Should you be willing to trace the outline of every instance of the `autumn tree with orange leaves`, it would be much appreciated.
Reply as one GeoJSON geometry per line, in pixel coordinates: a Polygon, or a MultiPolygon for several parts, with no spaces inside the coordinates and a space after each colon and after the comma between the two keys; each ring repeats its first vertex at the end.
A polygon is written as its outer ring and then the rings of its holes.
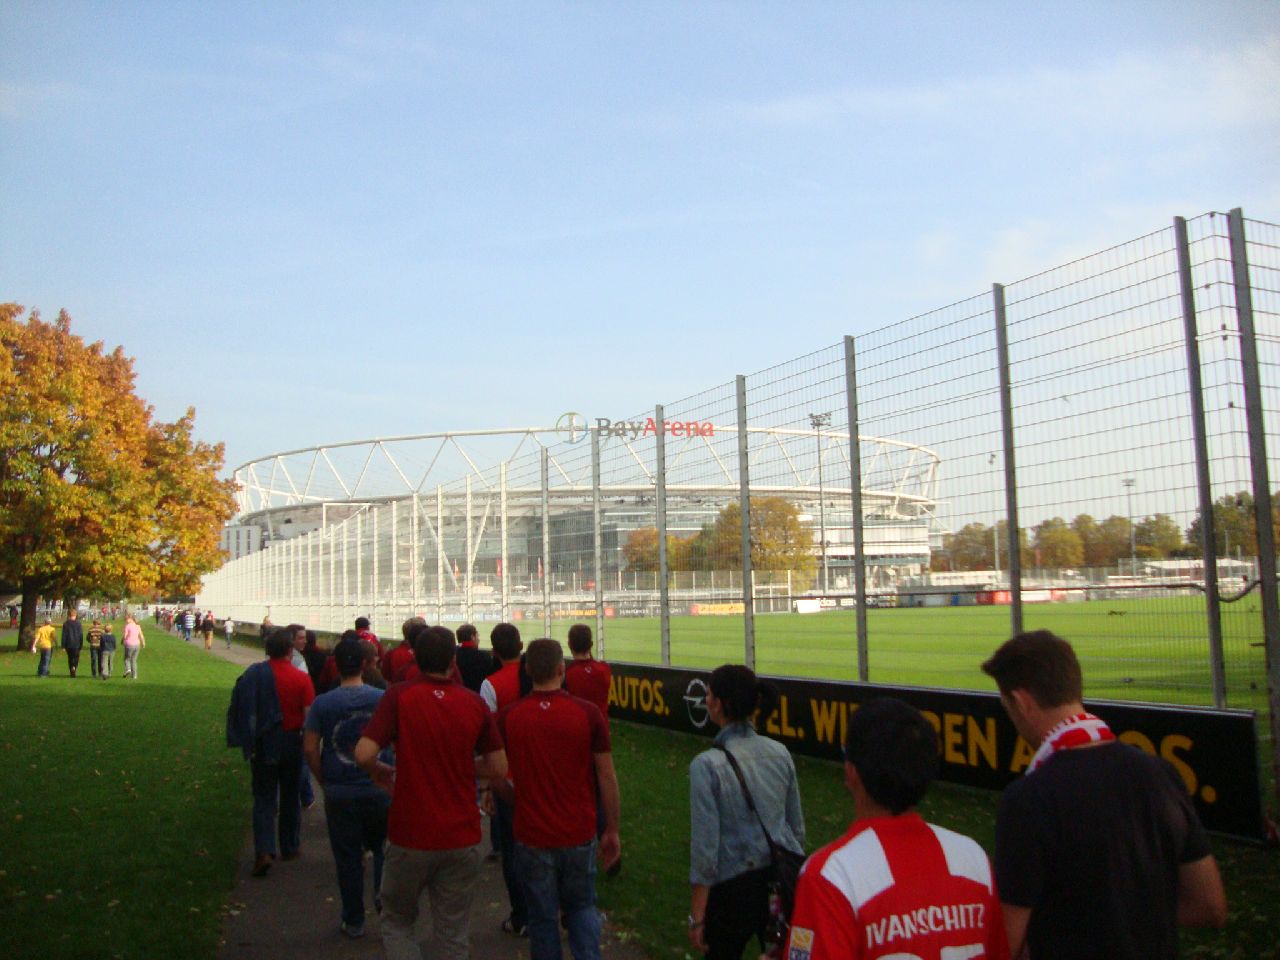
{"type": "Polygon", "coordinates": [[[71,332],[71,322],[64,310],[51,325],[33,311],[23,320],[21,305],[0,303],[0,580],[19,589],[23,596],[19,645],[29,642],[38,597],[75,598],[90,595],[184,594],[193,592],[201,576],[223,562],[217,542],[221,525],[234,514],[233,484],[216,477],[223,464],[223,448],[193,439],[194,408],[173,424],[153,421],[151,407],[136,394],[133,363],[120,346],[107,353],[100,342],[88,344],[71,332]]]}

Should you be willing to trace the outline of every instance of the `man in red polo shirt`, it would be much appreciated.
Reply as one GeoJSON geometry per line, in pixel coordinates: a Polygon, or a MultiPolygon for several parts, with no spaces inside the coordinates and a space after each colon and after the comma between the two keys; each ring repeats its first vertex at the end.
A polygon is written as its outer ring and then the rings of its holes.
{"type": "Polygon", "coordinates": [[[607,663],[594,659],[591,652],[593,640],[591,627],[586,624],[579,623],[571,626],[568,632],[568,645],[573,658],[566,666],[563,688],[571,694],[594,704],[607,720],[611,677],[611,671],[607,663]]]}
{"type": "Polygon", "coordinates": [[[354,627],[361,640],[367,641],[373,644],[377,652],[377,658],[380,663],[383,655],[383,650],[382,645],[377,636],[372,632],[369,618],[361,616],[356,618],[354,622],[354,627]]]}
{"type": "MultiPolygon", "coordinates": [[[[490,640],[494,656],[501,666],[481,682],[480,695],[495,715],[520,698],[520,656],[523,646],[518,628],[509,623],[499,623],[491,630],[490,640]]],[[[502,931],[518,936],[527,936],[527,910],[522,888],[516,876],[514,864],[514,840],[511,805],[499,792],[494,794],[495,806],[492,822],[495,842],[502,860],[503,876],[511,908],[509,915],[501,924],[502,931]]]]}
{"type": "Polygon", "coordinates": [[[566,671],[559,642],[544,638],[531,642],[525,662],[533,683],[533,692],[500,712],[498,722],[510,758],[512,783],[502,780],[494,788],[514,794],[515,865],[528,905],[531,960],[560,960],[559,921],[562,915],[574,960],[600,960],[601,923],[595,900],[597,789],[605,812],[605,828],[598,845],[601,862],[608,867],[619,855],[619,789],[613,765],[608,723],[595,706],[560,689],[566,671]]]}
{"type": "Polygon", "coordinates": [[[391,687],[382,698],[355,749],[355,760],[378,784],[392,791],[382,892],[383,910],[381,925],[385,952],[389,960],[422,960],[414,932],[422,892],[428,892],[435,943],[439,944],[440,957],[467,958],[470,912],[480,861],[481,824],[474,781],[504,776],[508,765],[492,716],[481,699],[450,678],[457,647],[450,631],[431,627],[414,644],[419,677],[391,687]],[[394,742],[397,765],[393,768],[377,760],[378,751],[394,742]]]}
{"type": "Polygon", "coordinates": [[[402,642],[383,656],[380,669],[388,685],[407,679],[405,672],[415,663],[411,639],[415,632],[426,628],[426,621],[421,617],[416,616],[405,621],[402,625],[402,642]]]}

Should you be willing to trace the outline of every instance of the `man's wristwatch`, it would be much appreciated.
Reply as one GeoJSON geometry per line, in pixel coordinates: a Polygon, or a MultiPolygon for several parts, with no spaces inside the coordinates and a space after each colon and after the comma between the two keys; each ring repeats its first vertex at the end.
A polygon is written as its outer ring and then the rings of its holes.
{"type": "Polygon", "coordinates": [[[688,928],[691,930],[699,928],[705,925],[705,920],[697,920],[691,913],[687,919],[688,928]]]}

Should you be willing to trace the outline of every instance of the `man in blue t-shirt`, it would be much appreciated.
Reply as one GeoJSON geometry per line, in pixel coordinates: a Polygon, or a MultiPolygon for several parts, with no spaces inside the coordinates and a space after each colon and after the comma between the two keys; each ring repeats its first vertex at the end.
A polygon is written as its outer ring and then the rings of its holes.
{"type": "Polygon", "coordinates": [[[369,776],[355,764],[353,751],[384,692],[362,682],[364,652],[361,640],[353,637],[340,641],[332,653],[341,679],[340,686],[317,698],[308,713],[304,730],[304,756],[318,784],[324,788],[326,818],[342,902],[340,931],[353,939],[364,934],[364,915],[363,852],[366,848],[373,852],[373,884],[375,909],[381,910],[380,894],[390,795],[374,785],[369,776]]]}

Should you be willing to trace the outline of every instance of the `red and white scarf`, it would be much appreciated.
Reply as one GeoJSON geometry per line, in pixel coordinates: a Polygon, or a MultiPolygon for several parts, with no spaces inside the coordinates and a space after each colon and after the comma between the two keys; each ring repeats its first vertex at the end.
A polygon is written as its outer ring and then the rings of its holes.
{"type": "Polygon", "coordinates": [[[1046,762],[1056,752],[1093,743],[1102,743],[1115,740],[1115,736],[1106,723],[1096,716],[1086,712],[1067,717],[1048,731],[1030,763],[1026,773],[1033,772],[1046,762]]]}

